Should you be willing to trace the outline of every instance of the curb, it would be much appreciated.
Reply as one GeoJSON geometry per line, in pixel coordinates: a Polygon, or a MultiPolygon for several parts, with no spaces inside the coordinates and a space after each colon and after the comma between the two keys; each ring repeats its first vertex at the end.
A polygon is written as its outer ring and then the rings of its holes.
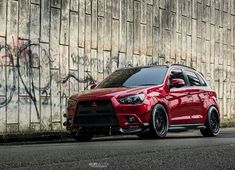
{"type": "Polygon", "coordinates": [[[20,133],[8,134],[4,135],[0,135],[0,143],[20,142],[25,142],[42,141],[53,141],[57,140],[62,141],[68,138],[69,138],[69,134],[66,132],[39,132],[37,133],[23,133],[25,134],[20,133]]]}
{"type": "Polygon", "coordinates": [[[230,119],[228,120],[224,120],[221,122],[221,126],[222,128],[235,127],[235,119],[230,119]]]}
{"type": "MultiPolygon", "coordinates": [[[[51,141],[49,142],[58,141],[64,141],[72,138],[70,136],[66,131],[58,131],[56,132],[47,132],[23,133],[17,133],[1,134],[0,137],[0,144],[6,143],[21,142],[36,142],[43,141],[41,142],[51,141]]],[[[221,128],[228,128],[235,127],[235,120],[228,120],[221,122],[221,128]]]]}

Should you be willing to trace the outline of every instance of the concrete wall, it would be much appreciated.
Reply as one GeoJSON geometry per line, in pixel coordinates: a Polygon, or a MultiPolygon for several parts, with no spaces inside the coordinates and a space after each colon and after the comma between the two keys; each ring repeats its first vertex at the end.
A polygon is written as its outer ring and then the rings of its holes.
{"type": "Polygon", "coordinates": [[[123,67],[145,65],[171,63],[183,63],[194,67],[204,74],[212,87],[217,91],[221,108],[222,118],[235,118],[235,0],[30,0],[0,0],[0,133],[61,130],[66,103],[68,96],[78,91],[88,88],[89,84],[101,80],[115,69],[123,67]]]}

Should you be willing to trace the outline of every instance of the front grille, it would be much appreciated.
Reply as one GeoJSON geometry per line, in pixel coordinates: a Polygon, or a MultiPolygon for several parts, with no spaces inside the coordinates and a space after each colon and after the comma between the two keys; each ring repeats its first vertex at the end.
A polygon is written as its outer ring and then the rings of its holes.
{"type": "Polygon", "coordinates": [[[97,101],[80,101],[78,104],[77,111],[77,115],[76,124],[82,127],[103,127],[114,126],[118,126],[118,123],[116,115],[111,101],[107,100],[101,100],[97,101]]]}

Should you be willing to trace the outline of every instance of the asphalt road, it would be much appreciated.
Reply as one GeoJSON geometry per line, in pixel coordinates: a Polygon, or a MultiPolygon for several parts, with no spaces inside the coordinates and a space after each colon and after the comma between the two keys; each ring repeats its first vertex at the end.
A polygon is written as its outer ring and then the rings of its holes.
{"type": "Polygon", "coordinates": [[[222,129],[220,134],[218,137],[208,138],[202,137],[198,131],[194,131],[179,133],[169,133],[165,139],[160,139],[142,140],[135,136],[121,136],[101,138],[95,138],[93,141],[85,143],[78,143],[73,140],[58,141],[54,142],[25,143],[4,144],[0,145],[0,169],[75,169],[119,169],[123,170],[132,169],[235,169],[235,128],[229,128],[227,129],[222,129]]]}

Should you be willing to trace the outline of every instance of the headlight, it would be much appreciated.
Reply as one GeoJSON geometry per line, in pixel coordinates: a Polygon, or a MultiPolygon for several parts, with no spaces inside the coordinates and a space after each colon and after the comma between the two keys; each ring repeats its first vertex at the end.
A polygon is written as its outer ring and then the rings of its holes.
{"type": "Polygon", "coordinates": [[[145,98],[145,94],[139,94],[137,95],[129,96],[122,98],[117,99],[119,103],[124,104],[138,104],[142,103],[145,98]]]}
{"type": "Polygon", "coordinates": [[[67,106],[68,107],[75,107],[77,102],[76,100],[68,99],[67,106]]]}

